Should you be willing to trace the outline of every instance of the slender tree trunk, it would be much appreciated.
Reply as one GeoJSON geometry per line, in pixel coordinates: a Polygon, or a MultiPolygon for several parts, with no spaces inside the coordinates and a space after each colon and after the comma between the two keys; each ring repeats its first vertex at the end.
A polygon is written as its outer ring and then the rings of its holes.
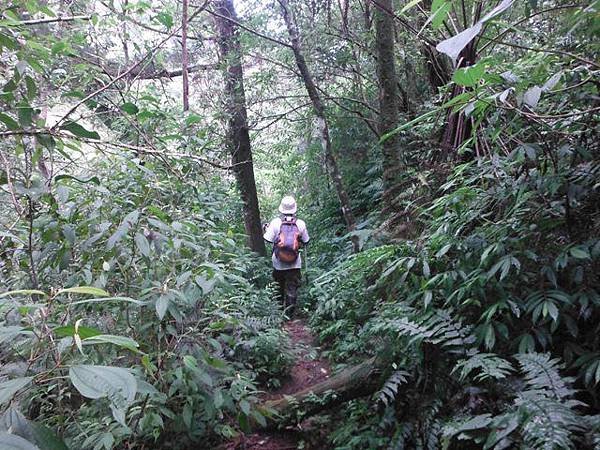
{"type": "MultiPolygon", "coordinates": [[[[296,25],[291,16],[288,0],[279,0],[283,17],[290,37],[291,43],[297,66],[299,70],[315,112],[317,128],[325,155],[328,170],[336,191],[348,232],[354,231],[356,227],[355,219],[350,204],[350,200],[344,185],[340,171],[332,148],[328,124],[325,114],[325,109],[311,74],[301,51],[299,35],[296,25]]],[[[356,254],[360,249],[358,237],[353,235],[352,240],[353,250],[356,254]]]]}
{"type": "MultiPolygon", "coordinates": [[[[377,70],[379,85],[379,99],[380,103],[379,132],[382,136],[396,128],[398,123],[398,112],[399,108],[398,95],[399,91],[396,77],[394,47],[394,23],[393,18],[388,11],[393,11],[393,0],[377,0],[376,4],[375,19],[377,59],[377,70]]],[[[395,182],[395,174],[398,170],[399,152],[397,135],[393,135],[383,141],[383,170],[384,206],[389,206],[388,204],[391,199],[387,198],[395,182]]]]}
{"type": "Polygon", "coordinates": [[[182,48],[182,77],[183,99],[183,108],[184,112],[189,110],[189,91],[188,68],[189,63],[188,59],[187,42],[188,2],[188,0],[182,0],[182,38],[181,42],[182,48]]]}
{"type": "Polygon", "coordinates": [[[237,183],[242,198],[245,229],[248,237],[248,245],[254,251],[262,255],[266,254],[262,231],[249,135],[241,58],[241,48],[237,28],[233,21],[238,22],[232,0],[219,0],[215,2],[216,12],[223,17],[216,16],[215,20],[218,33],[218,44],[220,49],[225,81],[226,112],[228,116],[228,142],[237,183]]]}

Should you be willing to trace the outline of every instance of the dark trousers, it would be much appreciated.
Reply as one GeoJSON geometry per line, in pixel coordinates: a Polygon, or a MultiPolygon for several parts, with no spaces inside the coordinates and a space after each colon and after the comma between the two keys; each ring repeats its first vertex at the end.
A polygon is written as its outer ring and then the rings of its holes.
{"type": "Polygon", "coordinates": [[[279,297],[285,308],[291,307],[291,313],[295,309],[297,301],[297,292],[301,282],[301,274],[300,269],[290,269],[288,270],[273,270],[273,278],[278,283],[279,289],[279,297]]]}

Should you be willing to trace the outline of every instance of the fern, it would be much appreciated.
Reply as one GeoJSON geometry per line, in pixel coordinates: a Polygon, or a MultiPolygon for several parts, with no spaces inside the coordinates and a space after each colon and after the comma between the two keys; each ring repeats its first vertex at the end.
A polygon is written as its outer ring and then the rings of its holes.
{"type": "MultiPolygon", "coordinates": [[[[384,319],[373,326],[371,332],[379,334],[388,333],[409,337],[409,345],[418,342],[425,342],[443,347],[448,351],[452,353],[458,352],[464,354],[467,350],[475,341],[475,337],[470,326],[466,326],[452,318],[450,312],[442,310],[435,313],[428,313],[424,315],[418,315],[412,318],[408,317],[394,318],[386,320],[384,319]]],[[[415,312],[403,305],[399,305],[397,310],[391,311],[392,317],[397,317],[402,309],[408,313],[415,312]]]]}
{"type": "Polygon", "coordinates": [[[506,360],[490,353],[476,353],[467,359],[462,360],[458,362],[453,371],[453,373],[460,369],[460,379],[463,380],[475,370],[481,370],[474,378],[477,381],[483,381],[490,378],[501,379],[506,378],[513,370],[512,365],[506,360]]]}
{"type": "Polygon", "coordinates": [[[399,388],[399,386],[407,382],[408,372],[401,370],[397,370],[390,376],[384,384],[382,388],[375,394],[376,399],[383,403],[387,406],[393,404],[399,388]]]}
{"type": "Polygon", "coordinates": [[[567,398],[575,392],[566,385],[574,380],[571,378],[562,378],[558,371],[561,368],[558,359],[551,359],[548,354],[531,353],[515,355],[525,375],[525,380],[529,388],[546,396],[551,396],[557,400],[567,398]]]}
{"type": "Polygon", "coordinates": [[[522,434],[524,443],[533,448],[546,450],[575,448],[572,438],[573,434],[580,434],[583,429],[581,420],[574,409],[582,403],[568,398],[575,393],[568,385],[573,379],[561,377],[559,372],[560,366],[558,359],[552,359],[546,354],[531,353],[516,356],[524,373],[527,389],[519,393],[515,403],[522,418],[522,434]]]}

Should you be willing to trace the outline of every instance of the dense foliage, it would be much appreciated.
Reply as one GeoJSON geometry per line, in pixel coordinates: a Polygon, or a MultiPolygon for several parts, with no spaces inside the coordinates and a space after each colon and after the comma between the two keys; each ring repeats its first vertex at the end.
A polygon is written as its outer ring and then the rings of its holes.
{"type": "MultiPolygon", "coordinates": [[[[329,360],[339,369],[375,357],[376,389],[322,412],[307,428],[305,444],[315,448],[600,449],[600,149],[598,143],[598,2],[438,0],[396,2],[390,12],[377,1],[282,2],[292,11],[303,53],[322,98],[331,144],[357,220],[354,228],[346,224],[312,108],[294,59],[278,2],[238,2],[249,128],[262,218],[270,219],[282,194],[294,193],[311,235],[301,307],[329,360]],[[377,39],[393,40],[399,116],[394,131],[380,128],[377,39]],[[395,18],[393,37],[376,32],[374,21],[382,12],[395,18]],[[381,149],[388,142],[397,146],[397,165],[391,168],[381,149]],[[396,174],[392,188],[383,183],[385,170],[396,174]],[[362,251],[352,253],[352,239],[362,251]]],[[[294,346],[281,325],[288,319],[274,295],[269,260],[246,249],[246,201],[235,182],[228,117],[232,110],[218,71],[233,72],[216,43],[214,2],[74,1],[9,0],[0,10],[0,448],[66,449],[214,448],[266,423],[273,416],[260,394],[283,384],[295,358],[294,346]],[[190,110],[181,112],[181,41],[184,28],[189,35],[190,110]]]]}

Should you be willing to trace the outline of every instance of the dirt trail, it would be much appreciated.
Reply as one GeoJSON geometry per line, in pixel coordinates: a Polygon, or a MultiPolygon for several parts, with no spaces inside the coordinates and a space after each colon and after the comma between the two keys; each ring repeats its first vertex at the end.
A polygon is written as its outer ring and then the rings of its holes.
{"type": "MultiPolygon", "coordinates": [[[[264,400],[275,400],[294,393],[325,380],[330,376],[330,368],[326,360],[318,357],[318,351],[314,344],[314,338],[303,320],[293,320],[283,325],[296,349],[297,358],[289,376],[278,389],[268,392],[263,395],[264,400]]],[[[283,430],[258,432],[250,435],[240,437],[229,449],[242,450],[292,450],[297,448],[305,423],[298,426],[289,426],[283,430]]],[[[304,447],[316,450],[314,446],[304,447]]]]}

